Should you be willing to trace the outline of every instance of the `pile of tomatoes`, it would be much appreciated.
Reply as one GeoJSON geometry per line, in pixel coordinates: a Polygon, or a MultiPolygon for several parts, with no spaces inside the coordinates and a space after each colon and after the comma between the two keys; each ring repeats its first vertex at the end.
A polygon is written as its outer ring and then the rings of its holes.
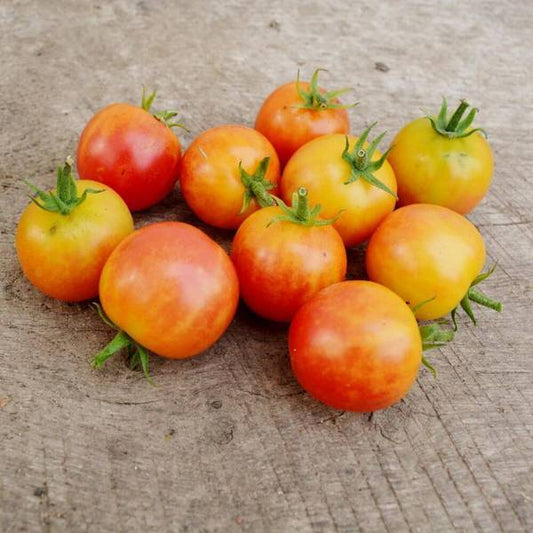
{"type": "Polygon", "coordinates": [[[387,151],[378,149],[385,133],[374,136],[375,123],[357,135],[351,134],[347,108],[338,98],[346,89],[328,91],[318,86],[318,69],[307,83],[298,79],[276,89],[262,104],[253,129],[240,125],[221,125],[200,133],[183,154],[173,127],[180,126],[173,111],[152,112],[155,93],[143,94],[141,107],[123,103],[109,105],[95,114],[84,128],[77,149],[78,180],[73,178],[71,158],[58,168],[56,189],[45,192],[29,184],[34,193],[19,222],[15,244],[24,274],[39,289],[53,298],[73,302],[99,298],[98,313],[117,333],[110,343],[94,357],[93,366],[100,367],[113,354],[124,349],[134,365],[142,368],[149,380],[149,352],[172,359],[188,358],[206,350],[222,336],[234,317],[240,297],[260,317],[290,323],[288,339],[290,361],[297,380],[315,398],[339,409],[368,412],[390,406],[409,391],[422,363],[434,370],[422,352],[452,340],[459,306],[475,324],[472,302],[501,311],[501,306],[476,288],[493,270],[481,274],[485,261],[485,246],[479,231],[463,216],[475,207],[490,187],[493,169],[492,153],[483,130],[473,127],[476,111],[463,101],[449,114],[445,99],[438,114],[419,118],[403,127],[387,151]],[[229,255],[200,229],[178,221],[157,223],[135,230],[131,212],[150,208],[171,192],[179,179],[182,197],[197,217],[209,225],[236,231],[229,255]],[[345,280],[347,268],[346,248],[367,242],[366,269],[369,280],[345,280]],[[419,325],[417,319],[438,321],[419,325]],[[453,323],[443,324],[447,314],[453,323]]]}

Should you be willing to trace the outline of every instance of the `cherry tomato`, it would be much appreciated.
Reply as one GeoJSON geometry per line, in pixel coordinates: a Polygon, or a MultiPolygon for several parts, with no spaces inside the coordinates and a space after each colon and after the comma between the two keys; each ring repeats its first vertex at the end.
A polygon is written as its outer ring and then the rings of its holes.
{"type": "Polygon", "coordinates": [[[224,333],[233,318],[239,299],[238,280],[233,265],[224,250],[200,230],[188,224],[177,222],[162,222],[148,226],[136,231],[121,243],[110,256],[104,267],[100,281],[100,301],[106,314],[119,330],[119,340],[96,358],[95,365],[100,366],[106,358],[118,349],[128,346],[134,349],[150,350],[161,356],[176,359],[191,357],[207,349],[224,333]]]}
{"type": "Polygon", "coordinates": [[[186,151],[182,160],[180,181],[183,197],[189,206],[198,217],[207,224],[220,228],[235,229],[252,213],[260,207],[274,204],[269,193],[277,194],[280,170],[278,157],[272,145],[262,134],[251,128],[238,125],[224,125],[207,130],[196,138],[186,151]]]}
{"type": "Polygon", "coordinates": [[[396,202],[396,182],[393,170],[385,159],[388,152],[382,155],[376,148],[383,135],[378,136],[371,144],[365,141],[373,125],[358,138],[336,134],[320,137],[306,144],[295,153],[284,169],[280,187],[283,200],[289,201],[293,193],[302,185],[309,191],[309,199],[311,203],[320,203],[322,207],[322,215],[326,218],[331,218],[341,214],[334,226],[340,234],[346,246],[351,247],[366,241],[385,216],[393,210],[396,202]]]}
{"type": "Polygon", "coordinates": [[[281,164],[283,167],[295,151],[309,141],[323,135],[334,133],[348,134],[350,128],[348,115],[346,111],[347,106],[342,105],[336,97],[352,89],[343,89],[327,92],[323,89],[318,87],[318,74],[321,69],[317,69],[312,76],[310,83],[299,81],[299,75],[296,81],[288,83],[278,88],[266,98],[256,118],[255,128],[266,136],[274,146],[279,156],[281,164]]]}
{"type": "Polygon", "coordinates": [[[396,210],[385,219],[375,232],[369,242],[366,254],[366,267],[369,278],[388,287],[399,295],[411,306],[420,306],[415,313],[418,319],[433,319],[442,317],[457,307],[468,291],[470,286],[483,267],[485,259],[485,246],[482,238],[475,226],[462,216],[444,207],[426,204],[414,204],[396,210]]]}
{"type": "Polygon", "coordinates": [[[106,260],[113,250],[133,229],[133,220],[125,203],[112,189],[100,183],[88,180],[74,181],[71,174],[72,161],[68,158],[64,168],[58,167],[58,184],[56,189],[47,193],[37,190],[37,197],[24,211],[18,225],[16,235],[16,249],[21,266],[27,278],[40,290],[51,297],[70,302],[82,301],[97,296],[100,274],[106,260]]]}
{"type": "Polygon", "coordinates": [[[422,341],[414,315],[402,299],[385,287],[368,281],[346,281],[329,286],[322,290],[300,308],[293,319],[289,333],[289,350],[292,368],[298,381],[307,392],[320,401],[338,409],[360,412],[367,412],[385,408],[398,401],[407,394],[417,375],[422,359],[422,341]]]}
{"type": "Polygon", "coordinates": [[[251,215],[241,226],[236,234],[232,245],[231,256],[238,274],[242,298],[251,309],[262,317],[277,321],[290,321],[296,311],[321,288],[344,279],[346,272],[346,253],[341,237],[327,221],[317,218],[318,211],[311,212],[307,205],[306,192],[303,188],[295,198],[292,209],[285,206],[264,208],[251,215]]]}
{"type": "Polygon", "coordinates": [[[155,92],[145,99],[144,93],[142,107],[121,103],[109,105],[95,114],[85,127],[80,138],[77,151],[77,164],[80,177],[84,179],[91,179],[109,185],[122,197],[131,210],[136,211],[145,209],[157,203],[170,193],[176,183],[181,155],[181,144],[171,128],[179,123],[171,122],[176,113],[167,111],[151,114],[150,108],[155,96],[155,92]]]}
{"type": "Polygon", "coordinates": [[[448,121],[446,101],[445,99],[439,115],[436,119],[429,117],[420,118],[410,123],[401,130],[392,143],[394,147],[388,159],[394,170],[398,184],[399,202],[401,206],[416,203],[427,203],[443,206],[462,214],[470,212],[486,194],[491,184],[493,169],[493,158],[490,146],[479,129],[472,129],[470,126],[477,110],[472,110],[465,119],[461,119],[469,104],[463,101],[448,121]]]}

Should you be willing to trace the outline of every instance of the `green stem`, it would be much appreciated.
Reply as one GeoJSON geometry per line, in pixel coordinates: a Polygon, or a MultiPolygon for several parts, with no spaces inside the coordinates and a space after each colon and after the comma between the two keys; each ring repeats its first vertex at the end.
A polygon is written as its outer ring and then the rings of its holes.
{"type": "Polygon", "coordinates": [[[498,312],[502,312],[502,306],[501,302],[496,301],[477,291],[470,289],[468,293],[468,296],[470,300],[478,304],[482,305],[486,307],[494,310],[498,312]]]}
{"type": "Polygon", "coordinates": [[[101,319],[108,325],[117,331],[115,337],[101,350],[95,355],[92,361],[93,368],[101,368],[110,357],[125,349],[130,360],[130,366],[133,370],[140,365],[147,380],[152,386],[154,384],[149,373],[149,355],[147,350],[133,339],[124,331],[119,329],[107,316],[100,305],[95,302],[94,305],[101,319]]]}
{"type": "Polygon", "coordinates": [[[461,100],[460,104],[452,116],[445,129],[449,132],[455,132],[460,121],[464,113],[469,106],[468,102],[461,100]]]}
{"type": "Polygon", "coordinates": [[[255,199],[258,204],[261,208],[275,205],[275,201],[268,191],[274,188],[274,184],[266,179],[266,174],[270,161],[270,157],[264,157],[259,163],[253,174],[248,173],[243,167],[241,161],[239,164],[239,170],[241,177],[241,181],[244,187],[243,201],[239,215],[246,213],[252,199],[255,199]]]}
{"type": "Polygon", "coordinates": [[[303,221],[308,221],[310,212],[309,213],[308,196],[308,192],[306,188],[300,187],[297,192],[298,196],[297,206],[296,211],[296,217],[303,221]]]}
{"type": "Polygon", "coordinates": [[[55,191],[44,192],[26,180],[26,184],[36,193],[36,197],[30,196],[30,199],[40,208],[47,211],[57,213],[67,217],[74,209],[85,201],[88,194],[95,194],[103,192],[106,189],[93,189],[89,188],[84,190],[81,196],[78,196],[76,182],[72,174],[73,159],[70,156],[66,158],[64,167],[58,166],[57,171],[57,182],[55,191]]]}

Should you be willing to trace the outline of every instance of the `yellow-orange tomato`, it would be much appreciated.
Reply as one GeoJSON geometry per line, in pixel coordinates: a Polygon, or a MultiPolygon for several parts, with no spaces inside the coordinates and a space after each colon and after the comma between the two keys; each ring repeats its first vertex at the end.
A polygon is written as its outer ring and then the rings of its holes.
{"type": "Polygon", "coordinates": [[[448,137],[435,130],[428,118],[419,118],[405,126],[397,135],[392,143],[394,147],[388,159],[395,172],[398,185],[399,204],[403,206],[415,203],[425,203],[443,206],[462,214],[468,213],[480,202],[487,192],[491,184],[493,171],[493,156],[489,143],[479,131],[464,137],[448,137]]]}
{"type": "Polygon", "coordinates": [[[104,191],[96,194],[88,194],[83,202],[78,205],[68,214],[47,211],[32,203],[26,208],[18,224],[16,236],[16,248],[20,263],[26,276],[36,287],[49,296],[66,301],[75,302],[97,297],[99,279],[104,264],[115,247],[129,234],[133,231],[133,219],[124,201],[108,186],[89,180],[80,180],[75,182],[78,196],[82,196],[84,190],[91,189],[104,191]]]}
{"type": "Polygon", "coordinates": [[[278,321],[290,321],[296,311],[319,290],[324,287],[343,280],[346,273],[346,253],[342,240],[336,230],[331,226],[309,226],[285,220],[273,221],[284,214],[280,207],[267,207],[256,212],[243,223],[237,232],[232,245],[231,256],[239,278],[242,298],[251,309],[262,317],[278,321]]]}
{"type": "Polygon", "coordinates": [[[181,191],[186,202],[196,215],[207,224],[220,228],[235,229],[252,213],[262,205],[273,205],[268,193],[277,194],[280,170],[278,157],[271,143],[260,133],[254,129],[238,125],[224,125],[207,130],[198,136],[187,149],[182,159],[180,177],[181,191]],[[248,206],[241,214],[245,194],[250,194],[248,206]],[[247,186],[244,182],[249,176],[252,182],[247,186]],[[262,163],[267,159],[266,170],[262,163]]]}
{"type": "Polygon", "coordinates": [[[456,307],[467,292],[472,282],[482,269],[485,261],[485,248],[483,239],[475,226],[464,217],[449,209],[435,205],[423,204],[414,204],[399,209],[390,214],[377,229],[370,240],[366,254],[366,267],[369,279],[386,286],[398,294],[412,307],[425,303],[415,313],[417,318],[430,320],[443,317],[456,307]]]}
{"type": "Polygon", "coordinates": [[[103,269],[100,281],[100,301],[105,312],[115,325],[137,343],[161,356],[177,359],[191,357],[207,349],[224,333],[233,318],[239,299],[238,280],[234,268],[226,252],[203,232],[191,225],[178,222],[163,222],[150,225],[136,231],[123,241],[110,256],[103,269]]]}
{"type": "MultiPolygon", "coordinates": [[[[315,107],[301,107],[305,104],[298,90],[296,82],[290,82],[278,88],[268,96],[260,109],[255,122],[255,128],[268,138],[275,148],[279,156],[281,165],[284,166],[296,150],[308,142],[320,136],[335,133],[348,134],[350,126],[347,111],[341,107],[338,99],[333,99],[330,103],[317,101],[315,107]]],[[[299,82],[300,89],[306,93],[310,93],[310,84],[306,82],[299,82]]],[[[316,88],[319,95],[327,94],[323,88],[316,88]]]]}
{"type": "MultiPolygon", "coordinates": [[[[379,224],[394,208],[396,200],[393,195],[360,178],[348,184],[352,173],[352,167],[342,156],[346,143],[346,135],[334,134],[317,138],[301,147],[289,161],[284,170],[280,186],[282,198],[287,202],[295,191],[301,186],[308,190],[310,203],[322,205],[321,215],[325,218],[333,218],[342,212],[334,225],[347,247],[355,246],[367,240],[379,224]]],[[[395,194],[396,180],[391,167],[385,159],[382,166],[372,174],[395,194]]],[[[351,151],[357,140],[356,136],[348,136],[351,151]]],[[[380,160],[381,153],[375,149],[371,161],[380,160]]],[[[366,142],[365,149],[369,146],[366,142]]]]}
{"type": "Polygon", "coordinates": [[[298,381],[307,392],[320,401],[338,409],[359,412],[369,412],[388,407],[406,395],[416,378],[422,359],[422,341],[416,320],[412,312],[401,298],[385,287],[368,281],[347,281],[332,285],[320,291],[297,312],[292,322],[289,333],[289,352],[293,371],[298,381]]]}

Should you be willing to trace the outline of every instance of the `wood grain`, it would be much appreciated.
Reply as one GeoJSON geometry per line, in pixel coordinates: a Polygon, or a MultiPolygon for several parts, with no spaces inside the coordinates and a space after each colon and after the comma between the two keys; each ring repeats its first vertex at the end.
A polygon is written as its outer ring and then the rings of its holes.
{"type": "MultiPolygon", "coordinates": [[[[528,3],[508,0],[431,2],[251,1],[125,1],[26,0],[0,3],[0,202],[0,260],[2,349],[0,355],[0,531],[184,531],[504,531],[533,531],[533,334],[533,234],[530,130],[533,119],[532,42],[533,11],[528,3]],[[79,132],[95,110],[112,101],[139,101],[141,85],[158,88],[158,107],[177,107],[191,131],[181,136],[186,146],[203,129],[222,123],[251,124],[263,98],[277,85],[293,78],[298,67],[307,77],[317,65],[330,69],[323,79],[331,87],[353,86],[360,105],[350,112],[355,133],[375,119],[392,134],[423,109],[436,109],[443,94],[454,100],[464,96],[481,109],[478,121],[487,129],[497,162],[492,192],[470,217],[485,237],[490,262],[497,259],[500,267],[485,289],[506,304],[501,316],[480,309],[477,329],[463,320],[455,343],[431,355],[440,375],[436,381],[425,371],[405,401],[372,416],[341,413],[322,406],[303,393],[291,375],[286,353],[286,329],[257,319],[243,307],[223,339],[208,352],[188,362],[151,361],[157,388],[148,386],[141,374],[129,372],[120,357],[98,373],[89,366],[91,355],[110,338],[111,334],[87,305],[66,305],[41,296],[21,275],[12,244],[17,221],[27,202],[24,176],[43,187],[53,185],[55,165],[75,149],[79,132]]],[[[160,205],[136,217],[137,226],[164,219],[196,222],[177,191],[160,205]]],[[[362,249],[350,252],[351,275],[362,275],[362,249]]],[[[232,235],[199,225],[227,248],[232,235]]]]}

